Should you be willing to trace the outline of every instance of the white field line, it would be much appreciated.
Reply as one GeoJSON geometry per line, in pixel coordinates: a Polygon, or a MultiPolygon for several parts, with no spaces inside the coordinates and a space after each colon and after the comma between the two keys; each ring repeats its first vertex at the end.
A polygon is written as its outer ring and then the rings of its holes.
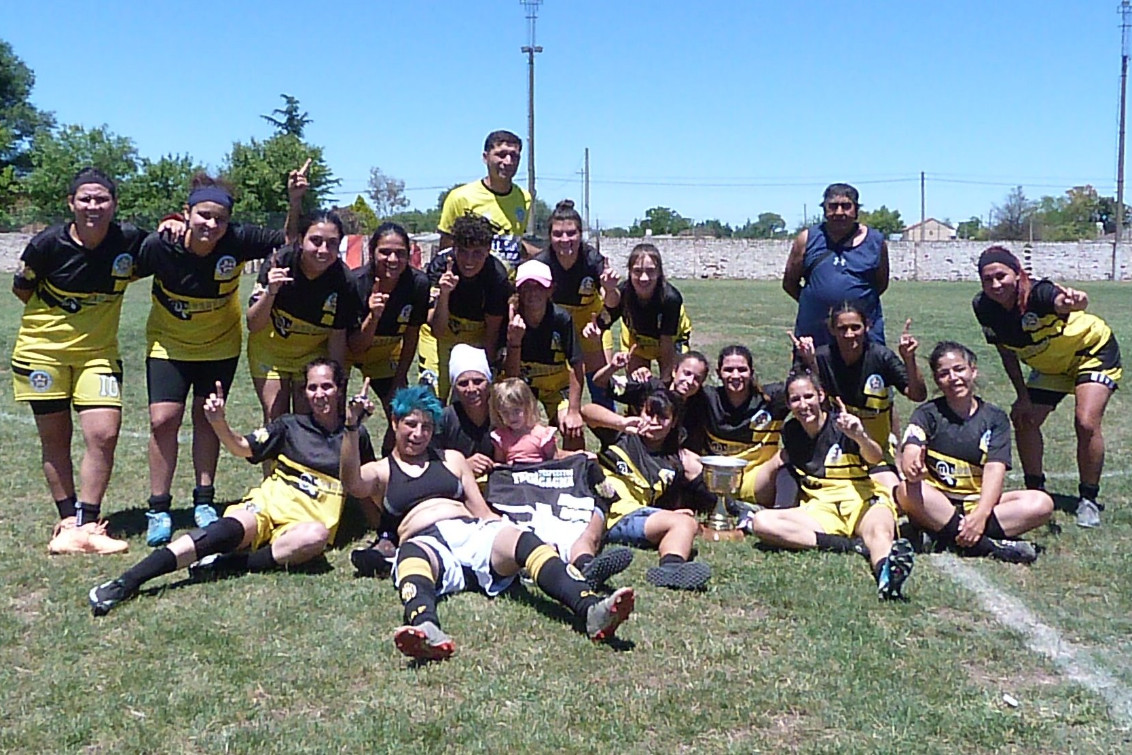
{"type": "Polygon", "coordinates": [[[984,610],[991,614],[1002,624],[1022,636],[1030,649],[1047,657],[1070,679],[1101,696],[1109,706],[1113,718],[1125,726],[1132,725],[1132,692],[1094,661],[1093,655],[1088,649],[1067,640],[1054,628],[1042,622],[1022,601],[1007,594],[993,585],[976,570],[951,554],[941,554],[932,559],[933,565],[963,587],[975,594],[984,610]]]}
{"type": "MultiPolygon", "coordinates": [[[[24,415],[20,415],[4,412],[0,412],[0,421],[7,422],[14,422],[31,426],[35,426],[35,422],[32,414],[24,415]]],[[[144,433],[128,430],[121,430],[118,436],[149,441],[150,435],[148,432],[144,433]]],[[[191,441],[191,437],[179,432],[178,437],[179,443],[186,443],[191,441]]]]}

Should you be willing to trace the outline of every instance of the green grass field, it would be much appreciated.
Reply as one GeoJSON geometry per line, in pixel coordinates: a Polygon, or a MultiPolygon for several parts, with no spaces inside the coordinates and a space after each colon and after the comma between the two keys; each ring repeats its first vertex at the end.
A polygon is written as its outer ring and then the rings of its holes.
{"type": "MultiPolygon", "coordinates": [[[[973,593],[942,572],[933,556],[919,560],[907,604],[878,604],[866,564],[857,557],[763,552],[748,543],[702,544],[700,557],[716,569],[708,591],[682,595],[649,587],[643,575],[656,556],[642,551],[619,583],[637,586],[637,610],[614,645],[595,646],[571,629],[564,611],[521,588],[494,601],[469,593],[442,602],[440,615],[459,648],[452,661],[419,667],[406,662],[390,641],[402,611],[390,583],[354,578],[347,551],[364,533],[351,526],[321,568],[192,585],[175,575],[103,619],[92,620],[85,595],[92,585],[118,574],[146,553],[143,513],[148,490],[143,349],[149,286],[142,283],[128,293],[120,333],[126,365],[124,430],[104,511],[116,531],[130,533],[131,553],[113,557],[48,557],[45,547],[56,514],[42,478],[30,411],[13,403],[7,377],[0,393],[0,439],[6,472],[0,478],[0,752],[679,752],[1119,752],[1129,745],[1131,723],[981,609],[973,593]]],[[[1047,550],[1034,567],[967,562],[986,581],[1019,600],[1112,678],[1119,694],[1132,687],[1132,584],[1128,401],[1121,390],[1110,405],[1105,428],[1110,453],[1101,498],[1108,505],[1102,530],[1082,531],[1061,511],[1062,534],[1034,533],[1047,550]]],[[[679,281],[695,325],[693,344],[713,356],[722,345],[738,341],[752,347],[763,379],[779,379],[786,368],[793,306],[776,284],[723,281],[679,281]]],[[[970,309],[972,283],[897,283],[884,298],[891,334],[911,315],[924,359],[937,338],[955,338],[973,346],[981,358],[983,396],[1008,406],[1011,392],[995,353],[983,343],[970,309]]],[[[1054,492],[1076,494],[1071,400],[1047,424],[1047,468],[1054,492]]],[[[1092,283],[1092,307],[1122,336],[1132,333],[1132,305],[1126,285],[1092,283]]],[[[221,500],[235,499],[260,477],[258,468],[224,455],[217,478],[221,500]]],[[[250,432],[260,411],[242,363],[229,414],[233,427],[250,432]]],[[[191,523],[186,507],[193,481],[184,443],[174,489],[179,527],[191,523]]],[[[1,307],[3,350],[10,353],[22,307],[10,296],[1,307]]],[[[912,406],[900,398],[899,414],[906,419],[912,406]]]]}

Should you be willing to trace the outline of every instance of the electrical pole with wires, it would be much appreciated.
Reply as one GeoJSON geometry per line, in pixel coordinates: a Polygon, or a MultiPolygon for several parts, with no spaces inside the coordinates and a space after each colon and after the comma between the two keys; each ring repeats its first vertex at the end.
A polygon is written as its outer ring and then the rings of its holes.
{"type": "Polygon", "coordinates": [[[536,26],[538,9],[541,4],[542,0],[520,0],[521,4],[526,8],[528,24],[528,44],[520,49],[528,58],[528,138],[527,142],[528,178],[528,191],[531,196],[531,207],[528,220],[528,232],[534,233],[536,222],[535,148],[534,132],[535,128],[534,102],[535,66],[535,54],[541,52],[543,48],[536,45],[536,26]]]}
{"type": "Polygon", "coordinates": [[[1116,217],[1112,259],[1112,280],[1119,280],[1118,255],[1118,248],[1122,240],[1124,209],[1123,193],[1124,189],[1125,137],[1126,89],[1129,52],[1130,17],[1132,10],[1129,0],[1122,0],[1120,8],[1122,37],[1118,140],[1117,178],[1116,217]]]}

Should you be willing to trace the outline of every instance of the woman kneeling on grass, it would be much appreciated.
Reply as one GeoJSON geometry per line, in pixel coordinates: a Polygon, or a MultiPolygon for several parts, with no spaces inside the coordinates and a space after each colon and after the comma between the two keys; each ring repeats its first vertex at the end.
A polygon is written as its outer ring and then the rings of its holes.
{"type": "Polygon", "coordinates": [[[436,423],[441,419],[443,407],[428,387],[416,386],[398,391],[391,402],[395,437],[394,452],[379,461],[361,464],[357,434],[360,420],[374,409],[365,389],[348,403],[346,438],[342,446],[341,476],[349,494],[381,501],[386,511],[401,520],[398,529],[400,544],[393,576],[404,608],[404,625],[396,630],[393,641],[401,652],[413,658],[431,660],[447,659],[455,651],[454,641],[441,629],[436,607],[437,597],[477,587],[490,596],[498,595],[512,583],[520,568],[526,568],[540,589],[573,611],[592,640],[608,640],[633,609],[634,595],[632,588],[622,588],[602,600],[579,575],[559,558],[556,551],[533,534],[507,523],[488,507],[463,456],[457,451],[439,452],[429,447],[436,423]]]}
{"type": "Polygon", "coordinates": [[[1039,555],[1033,543],[1010,540],[1049,521],[1053,508],[1052,498],[1042,490],[1003,491],[1003,482],[1010,463],[1010,424],[1005,412],[975,396],[976,358],[969,348],[950,340],[938,343],[929,357],[930,370],[943,396],[918,407],[912,415],[903,440],[900,462],[906,480],[896,489],[897,501],[915,523],[936,534],[936,551],[954,546],[962,556],[986,556],[1011,563],[1032,563],[1039,555]]]}
{"type": "Polygon", "coordinates": [[[582,408],[583,416],[602,444],[599,460],[616,494],[607,519],[607,542],[646,548],[657,547],[660,565],[647,570],[646,579],[655,586],[691,590],[703,588],[712,576],[709,564],[692,561],[692,545],[699,528],[694,509],[707,509],[716,498],[703,485],[703,471],[697,455],[679,446],[681,432],[677,397],[670,391],[662,389],[646,397],[638,416],[623,418],[596,404],[588,404],[582,408]]]}
{"type": "Polygon", "coordinates": [[[801,504],[798,508],[757,511],[749,520],[751,533],[774,546],[793,549],[850,550],[849,537],[858,536],[869,551],[879,599],[903,599],[903,586],[913,567],[913,551],[909,540],[895,538],[896,509],[886,491],[873,483],[868,468],[880,462],[883,456],[880,446],[867,433],[860,419],[840,407],[831,411],[826,409],[826,396],[817,377],[805,372],[790,374],[785,383],[788,403],[794,419],[783,426],[781,460],[798,480],[801,504]]]}
{"type": "Polygon", "coordinates": [[[256,465],[267,459],[277,460],[272,474],[238,503],[228,507],[221,518],[206,527],[197,528],[152,553],[117,579],[92,588],[88,596],[94,615],[101,616],[135,595],[143,583],[189,565],[193,578],[240,571],[256,572],[303,563],[320,555],[335,534],[344,501],[343,489],[338,479],[339,458],[344,437],[350,434],[354,453],[372,461],[374,454],[367,434],[345,433],[339,396],[345,387],[346,373],[338,363],[320,357],[306,367],[305,397],[311,408],[310,414],[286,414],[247,436],[236,435],[225,419],[225,400],[220,380],[204,405],[205,416],[226,449],[256,465]],[[230,554],[219,560],[207,558],[218,554],[230,554]]]}

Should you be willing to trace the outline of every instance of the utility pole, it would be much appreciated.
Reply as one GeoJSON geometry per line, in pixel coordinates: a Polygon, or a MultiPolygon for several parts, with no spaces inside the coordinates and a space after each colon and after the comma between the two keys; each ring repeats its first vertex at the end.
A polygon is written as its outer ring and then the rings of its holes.
{"type": "Polygon", "coordinates": [[[1112,261],[1112,280],[1118,280],[1119,271],[1118,264],[1118,248],[1122,239],[1124,207],[1123,195],[1124,183],[1126,90],[1129,50],[1130,15],[1132,11],[1129,0],[1122,0],[1120,8],[1121,19],[1122,43],[1119,116],[1116,216],[1112,261]]]}
{"type": "Polygon", "coordinates": [[[919,280],[920,254],[921,242],[925,240],[926,226],[926,203],[925,172],[921,170],[921,179],[920,183],[921,195],[921,214],[920,229],[916,240],[913,273],[913,280],[919,280]]]}
{"type": "Polygon", "coordinates": [[[589,154],[589,148],[585,147],[584,174],[584,195],[583,199],[584,205],[584,218],[586,235],[589,236],[590,226],[590,177],[589,154]]]}
{"type": "Polygon", "coordinates": [[[543,51],[543,47],[536,45],[536,25],[538,8],[543,0],[520,0],[521,4],[526,8],[528,24],[528,44],[520,49],[528,58],[528,138],[527,142],[528,162],[528,191],[531,196],[531,207],[528,223],[529,232],[534,232],[536,221],[536,206],[535,201],[537,196],[535,181],[535,142],[534,138],[535,126],[534,103],[535,68],[535,54],[543,51]]]}

